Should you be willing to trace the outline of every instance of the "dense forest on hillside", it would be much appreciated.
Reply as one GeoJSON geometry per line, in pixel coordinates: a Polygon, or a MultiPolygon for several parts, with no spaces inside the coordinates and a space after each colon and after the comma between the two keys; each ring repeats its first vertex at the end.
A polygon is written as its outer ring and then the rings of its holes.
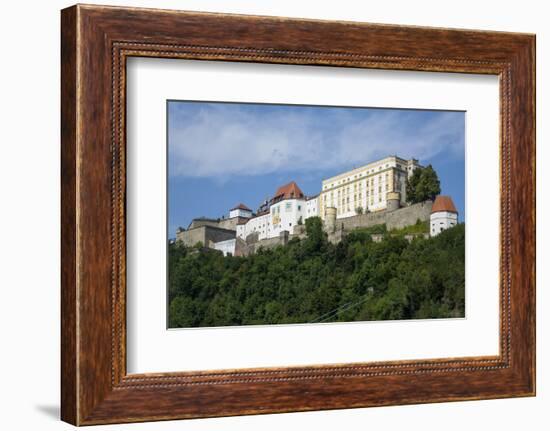
{"type": "Polygon", "coordinates": [[[292,239],[287,246],[264,250],[247,257],[224,256],[218,251],[173,244],[169,245],[169,327],[196,327],[319,322],[464,317],[465,257],[465,225],[460,224],[443,232],[433,239],[416,238],[411,243],[404,238],[404,232],[389,232],[380,243],[371,240],[371,231],[366,229],[355,231],[347,235],[343,241],[335,245],[328,242],[322,229],[321,220],[315,217],[306,220],[307,239],[292,239]]]}

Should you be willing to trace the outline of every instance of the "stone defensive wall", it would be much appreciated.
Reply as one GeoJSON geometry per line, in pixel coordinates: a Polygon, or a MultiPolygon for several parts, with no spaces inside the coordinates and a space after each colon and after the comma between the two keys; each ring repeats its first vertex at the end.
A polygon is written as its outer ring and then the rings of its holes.
{"type": "Polygon", "coordinates": [[[204,246],[209,247],[210,242],[218,242],[236,238],[235,237],[235,231],[218,227],[218,226],[204,225],[191,229],[177,232],[175,240],[183,242],[184,245],[190,247],[194,246],[200,241],[204,246]]]}
{"type": "Polygon", "coordinates": [[[359,228],[371,227],[375,225],[386,224],[387,230],[400,229],[410,225],[414,225],[418,220],[423,221],[429,221],[433,202],[427,201],[415,204],[392,211],[382,211],[363,214],[345,218],[336,219],[336,230],[350,231],[359,228]]]}
{"type": "MultiPolygon", "coordinates": [[[[261,248],[267,249],[274,248],[278,246],[283,246],[288,244],[288,241],[294,237],[298,237],[300,235],[290,235],[288,231],[282,231],[278,237],[262,239],[263,240],[258,240],[257,235],[249,235],[245,241],[237,237],[235,256],[244,256],[255,253],[261,248]]],[[[301,236],[305,236],[305,234],[301,236]]]]}
{"type": "MultiPolygon", "coordinates": [[[[334,230],[328,229],[328,240],[333,243],[337,243],[341,241],[347,233],[355,229],[371,227],[377,225],[385,224],[388,231],[395,229],[401,229],[407,226],[414,225],[419,220],[423,222],[429,221],[433,202],[428,200],[423,202],[404,207],[391,211],[386,210],[382,211],[358,215],[345,218],[336,219],[335,223],[334,230]]],[[[296,225],[293,232],[294,233],[282,232],[279,237],[257,240],[257,237],[249,236],[246,241],[238,240],[237,245],[236,255],[244,256],[254,253],[261,248],[267,249],[285,245],[293,238],[306,238],[305,225],[296,225]]],[[[373,234],[373,240],[378,242],[382,240],[385,234],[373,234]]],[[[406,239],[410,241],[417,236],[427,237],[427,233],[417,235],[407,235],[406,239]]]]}
{"type": "MultiPolygon", "coordinates": [[[[207,247],[213,247],[212,243],[233,239],[236,239],[235,256],[245,256],[255,253],[261,248],[268,249],[288,244],[288,241],[294,238],[306,238],[305,225],[294,226],[293,232],[283,231],[278,237],[258,240],[258,233],[249,235],[245,241],[236,237],[236,233],[232,223],[237,221],[233,219],[226,219],[223,228],[218,221],[206,220],[195,220],[190,229],[177,232],[176,237],[177,241],[181,241],[187,246],[191,247],[200,242],[207,247]]],[[[337,219],[329,223],[325,222],[324,228],[328,235],[328,240],[333,243],[339,243],[347,233],[359,228],[365,228],[385,224],[388,231],[395,229],[401,229],[407,226],[416,224],[418,220],[423,222],[429,220],[433,202],[428,200],[424,202],[415,204],[390,211],[386,210],[337,219]]],[[[373,241],[380,241],[384,235],[373,235],[373,241]]],[[[411,235],[407,240],[412,240],[415,235],[411,235]]]]}
{"type": "Polygon", "coordinates": [[[204,218],[194,219],[190,225],[188,229],[189,230],[204,226],[208,226],[217,227],[230,230],[236,230],[237,225],[242,222],[246,222],[248,219],[241,217],[232,217],[234,218],[216,219],[210,219],[204,218]]]}

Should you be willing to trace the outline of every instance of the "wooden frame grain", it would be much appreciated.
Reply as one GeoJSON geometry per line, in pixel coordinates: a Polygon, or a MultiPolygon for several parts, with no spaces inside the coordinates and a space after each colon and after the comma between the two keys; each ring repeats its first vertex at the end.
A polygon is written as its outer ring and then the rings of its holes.
{"type": "Polygon", "coordinates": [[[62,10],[61,43],[62,54],[61,135],[62,242],[61,419],[76,425],[328,409],[535,395],[535,35],[337,22],[79,5],[62,10]],[[127,375],[125,365],[125,150],[125,66],[127,57],[134,56],[410,70],[494,74],[500,77],[501,134],[500,305],[500,352],[498,356],[299,367],[127,375]]]}

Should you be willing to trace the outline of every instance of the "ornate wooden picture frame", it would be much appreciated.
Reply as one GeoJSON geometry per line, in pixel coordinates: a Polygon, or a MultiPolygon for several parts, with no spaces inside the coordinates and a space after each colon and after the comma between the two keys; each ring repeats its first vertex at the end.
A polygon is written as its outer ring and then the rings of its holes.
{"type": "Polygon", "coordinates": [[[526,396],[535,395],[535,39],[534,35],[354,23],[78,5],[62,11],[61,45],[62,53],[62,135],[62,322],[61,417],[66,422],[81,425],[329,409],[526,396]],[[500,355],[494,356],[237,370],[143,374],[126,374],[126,270],[125,249],[126,137],[125,133],[126,61],[131,56],[306,65],[325,65],[358,68],[491,74],[500,77],[501,214],[500,219],[500,355]]]}

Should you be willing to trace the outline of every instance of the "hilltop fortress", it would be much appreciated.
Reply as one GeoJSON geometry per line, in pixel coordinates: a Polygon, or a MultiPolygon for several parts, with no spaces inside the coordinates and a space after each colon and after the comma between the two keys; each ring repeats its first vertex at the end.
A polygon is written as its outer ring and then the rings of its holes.
{"type": "Polygon", "coordinates": [[[306,196],[294,181],[279,187],[271,198],[263,202],[255,212],[242,203],[229,210],[229,216],[218,219],[199,218],[192,221],[187,229],[178,228],[175,239],[188,246],[194,246],[199,243],[206,247],[219,250],[225,254],[246,255],[253,253],[261,247],[284,245],[293,237],[305,237],[305,220],[311,217],[320,217],[330,242],[339,242],[350,230],[386,223],[387,230],[400,229],[414,224],[419,220],[423,222],[430,221],[430,235],[435,236],[443,230],[456,225],[458,221],[458,213],[450,197],[438,196],[434,202],[430,201],[407,205],[407,182],[415,170],[423,168],[415,158],[407,160],[396,156],[390,156],[327,179],[323,180],[320,193],[314,196],[306,196]]]}

